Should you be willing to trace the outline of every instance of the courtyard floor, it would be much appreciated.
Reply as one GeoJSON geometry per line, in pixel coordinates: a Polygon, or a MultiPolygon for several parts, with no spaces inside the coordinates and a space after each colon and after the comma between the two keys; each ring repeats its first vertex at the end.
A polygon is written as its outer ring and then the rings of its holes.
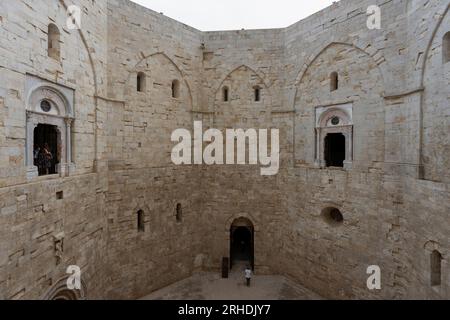
{"type": "Polygon", "coordinates": [[[251,287],[246,287],[244,276],[245,263],[236,267],[228,279],[222,279],[220,274],[216,273],[200,273],[189,278],[157,291],[141,299],[142,300],[317,300],[322,298],[317,294],[292,281],[281,276],[259,276],[257,275],[253,277],[251,287]]]}

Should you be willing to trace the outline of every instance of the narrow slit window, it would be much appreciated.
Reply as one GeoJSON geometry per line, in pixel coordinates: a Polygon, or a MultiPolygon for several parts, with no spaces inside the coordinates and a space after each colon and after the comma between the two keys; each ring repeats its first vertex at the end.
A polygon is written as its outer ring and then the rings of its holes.
{"type": "Polygon", "coordinates": [[[55,24],[50,24],[48,27],[48,56],[56,60],[60,60],[60,32],[58,28],[55,24]]]}
{"type": "Polygon", "coordinates": [[[332,72],[330,76],[330,89],[332,92],[338,90],[339,88],[339,77],[337,72],[332,72]]]}
{"type": "Polygon", "coordinates": [[[228,102],[229,100],[229,89],[228,87],[224,87],[223,90],[223,100],[224,102],[228,102]]]}
{"type": "Polygon", "coordinates": [[[182,222],[183,217],[182,206],[179,202],[176,207],[176,221],[178,222],[182,222]]]}
{"type": "Polygon", "coordinates": [[[138,232],[145,232],[145,219],[144,212],[141,210],[139,210],[137,214],[137,218],[138,232]]]}
{"type": "Polygon", "coordinates": [[[180,96],[180,82],[177,80],[173,80],[172,83],[172,97],[175,98],[179,98],[180,96]]]}
{"type": "Polygon", "coordinates": [[[145,73],[141,72],[137,74],[137,91],[139,92],[143,92],[145,91],[146,83],[145,85],[146,79],[145,73]]]}
{"type": "Polygon", "coordinates": [[[257,87],[255,87],[254,90],[254,101],[256,102],[260,102],[261,100],[261,88],[257,87]]]}
{"type": "Polygon", "coordinates": [[[440,252],[436,250],[431,253],[431,285],[434,286],[439,286],[441,285],[442,277],[441,268],[442,270],[442,256],[440,252]]]}

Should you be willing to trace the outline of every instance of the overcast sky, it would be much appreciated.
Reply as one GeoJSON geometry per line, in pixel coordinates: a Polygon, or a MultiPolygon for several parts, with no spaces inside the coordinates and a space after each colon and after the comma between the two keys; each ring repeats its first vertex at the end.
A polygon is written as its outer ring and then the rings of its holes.
{"type": "Polygon", "coordinates": [[[168,16],[203,31],[247,29],[274,28],[284,28],[332,4],[333,0],[131,0],[158,12],[162,12],[168,16]]]}

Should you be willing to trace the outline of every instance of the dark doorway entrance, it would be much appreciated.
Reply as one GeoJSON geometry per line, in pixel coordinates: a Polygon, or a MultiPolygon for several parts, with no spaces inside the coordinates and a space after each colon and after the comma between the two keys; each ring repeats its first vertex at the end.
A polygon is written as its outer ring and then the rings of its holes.
{"type": "Polygon", "coordinates": [[[335,133],[326,135],[325,144],[325,159],[327,167],[344,167],[344,163],[346,156],[346,141],[345,136],[341,133],[335,133]]]}
{"type": "Polygon", "coordinates": [[[34,165],[38,167],[39,175],[57,174],[56,168],[59,163],[59,159],[58,132],[56,126],[49,125],[43,124],[39,124],[34,131],[34,150],[33,148],[34,165]],[[44,151],[47,150],[50,154],[44,151]]]}
{"type": "Polygon", "coordinates": [[[248,219],[242,218],[236,220],[233,224],[231,228],[230,235],[230,266],[232,269],[234,265],[239,262],[245,263],[249,264],[254,270],[254,230],[253,225],[248,219]]]}

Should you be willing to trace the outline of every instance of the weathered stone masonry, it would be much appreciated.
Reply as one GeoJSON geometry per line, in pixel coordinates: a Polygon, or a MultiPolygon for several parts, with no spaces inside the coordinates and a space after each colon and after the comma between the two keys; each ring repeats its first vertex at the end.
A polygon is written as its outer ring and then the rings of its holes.
{"type": "Polygon", "coordinates": [[[0,299],[35,299],[56,297],[69,265],[78,265],[82,268],[83,289],[79,297],[134,299],[187,277],[200,270],[219,270],[222,258],[229,255],[230,226],[235,219],[246,216],[255,226],[255,264],[257,273],[280,274],[290,277],[327,298],[420,298],[450,298],[450,228],[449,121],[450,67],[445,53],[450,26],[449,1],[435,0],[342,1],[285,29],[214,32],[202,32],[124,0],[75,0],[70,3],[82,8],[82,30],[69,30],[66,26],[67,0],[0,1],[0,299]],[[280,128],[281,137],[281,170],[275,177],[261,177],[257,166],[174,166],[170,160],[172,130],[179,128],[192,129],[194,120],[202,120],[205,128],[280,128]],[[37,112],[38,98],[46,96],[57,104],[63,156],[59,174],[37,178],[30,159],[30,120],[47,121],[51,118],[37,112]],[[323,168],[326,163],[324,132],[341,132],[347,137],[345,168],[323,168]],[[366,8],[375,3],[382,8],[382,30],[366,29],[366,8]],[[382,268],[382,291],[368,291],[366,269],[373,264],[382,268]],[[431,260],[433,251],[441,254],[441,285],[431,285],[431,260]],[[323,217],[327,208],[337,208],[342,214],[344,222],[335,226],[323,217]],[[330,125],[328,116],[348,115],[344,127],[330,125]],[[330,75],[338,73],[338,90],[330,90],[330,75]],[[55,25],[60,33],[49,36],[50,25],[55,25]],[[143,229],[138,227],[138,212],[143,213],[143,229]],[[59,49],[48,42],[59,35],[59,49]],[[255,101],[255,89],[259,90],[260,101],[255,101]],[[177,220],[177,206],[183,214],[177,220]]]}

